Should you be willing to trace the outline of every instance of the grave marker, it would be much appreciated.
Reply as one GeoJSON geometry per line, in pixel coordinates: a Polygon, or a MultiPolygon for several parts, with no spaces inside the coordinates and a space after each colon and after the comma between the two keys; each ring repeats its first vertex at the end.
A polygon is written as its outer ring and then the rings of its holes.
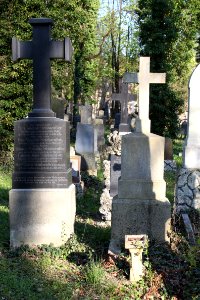
{"type": "Polygon", "coordinates": [[[55,58],[62,58],[69,62],[71,61],[72,53],[73,51],[70,39],[65,37],[64,41],[56,41],[52,40],[50,35],[51,31],[51,26],[53,25],[53,21],[48,18],[34,18],[29,20],[29,22],[33,28],[33,41],[20,41],[13,37],[12,40],[12,57],[13,61],[17,61],[19,59],[25,59],[25,58],[33,60],[33,111],[28,115],[31,117],[50,117],[54,116],[54,113],[51,109],[51,70],[50,59],[55,58]]]}
{"type": "Polygon", "coordinates": [[[12,43],[14,61],[21,58],[33,59],[33,109],[26,119],[16,121],[14,129],[15,133],[14,170],[12,184],[12,189],[9,193],[10,219],[10,243],[11,247],[18,247],[24,244],[31,246],[51,243],[55,246],[59,246],[65,243],[74,230],[75,208],[75,187],[71,184],[72,180],[69,156],[69,122],[54,117],[54,113],[51,108],[51,81],[50,58],[64,58],[70,62],[72,51],[71,42],[67,37],[64,42],[52,41],[50,37],[51,26],[54,22],[50,19],[42,18],[40,19],[31,19],[30,23],[33,27],[33,40],[25,42],[19,41],[14,37],[12,43]]]}
{"type": "Polygon", "coordinates": [[[184,165],[186,168],[195,169],[200,169],[200,129],[199,131],[200,125],[200,103],[199,99],[200,85],[199,86],[200,78],[200,65],[198,65],[193,72],[190,78],[189,83],[189,92],[188,115],[188,134],[186,139],[186,143],[184,151],[184,165]]]}
{"type": "Polygon", "coordinates": [[[110,194],[112,198],[118,194],[118,180],[121,175],[121,156],[118,156],[114,154],[111,154],[110,172],[110,194]]]}
{"type": "Polygon", "coordinates": [[[150,83],[155,83],[159,84],[161,83],[165,83],[166,74],[164,73],[151,73],[150,70],[150,57],[140,57],[139,73],[126,73],[123,79],[123,82],[128,84],[129,83],[139,83],[139,118],[137,119],[136,126],[136,132],[149,133],[150,131],[149,109],[149,87],[150,83]]]}
{"type": "Polygon", "coordinates": [[[149,103],[149,83],[163,82],[165,78],[165,74],[157,74],[149,73],[150,62],[150,58],[140,58],[140,71],[138,75],[139,79],[139,106],[140,110],[139,114],[140,120],[135,133],[132,133],[122,136],[121,163],[121,176],[118,182],[118,195],[112,199],[111,239],[109,247],[109,252],[115,254],[119,254],[124,240],[124,236],[128,234],[134,235],[143,234],[148,235],[150,239],[154,239],[162,242],[169,241],[169,237],[171,217],[171,206],[169,201],[166,197],[166,184],[164,180],[164,138],[154,134],[150,133],[150,120],[148,119],[149,103]]]}
{"type": "Polygon", "coordinates": [[[124,83],[122,83],[121,88],[121,93],[113,93],[112,96],[112,100],[115,101],[119,101],[121,105],[121,117],[119,127],[119,131],[122,132],[130,132],[130,128],[127,122],[128,118],[128,101],[134,100],[133,99],[132,95],[128,93],[128,84],[124,83]]]}

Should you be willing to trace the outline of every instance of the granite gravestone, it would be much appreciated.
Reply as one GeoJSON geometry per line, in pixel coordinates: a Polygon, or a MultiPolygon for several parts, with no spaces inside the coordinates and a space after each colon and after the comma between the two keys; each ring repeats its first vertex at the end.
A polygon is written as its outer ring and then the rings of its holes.
{"type": "Polygon", "coordinates": [[[113,197],[117,195],[118,193],[118,180],[121,175],[121,156],[118,156],[114,154],[111,154],[110,171],[110,196],[113,197]]]}
{"type": "Polygon", "coordinates": [[[65,115],[65,110],[66,100],[62,98],[60,98],[56,97],[58,98],[53,98],[52,101],[52,109],[55,113],[56,114],[56,118],[64,119],[65,115]]]}
{"type": "Polygon", "coordinates": [[[132,95],[128,93],[128,84],[124,83],[122,83],[121,88],[121,93],[113,93],[112,96],[112,100],[115,101],[119,101],[121,105],[121,111],[119,128],[119,132],[130,132],[130,127],[127,122],[128,120],[128,101],[132,99],[132,95]]]}
{"type": "Polygon", "coordinates": [[[82,106],[80,107],[81,117],[81,123],[84,124],[92,124],[92,106],[90,105],[84,105],[86,106],[82,106]]]}
{"type": "Polygon", "coordinates": [[[63,41],[52,41],[50,37],[51,28],[53,21],[47,18],[36,19],[29,20],[33,28],[33,40],[25,42],[18,41],[15,37],[12,41],[12,47],[13,61],[24,58],[33,59],[33,110],[29,113],[28,118],[15,122],[14,161],[14,170],[12,182],[12,189],[9,194],[10,216],[10,241],[11,247],[17,247],[23,244],[28,244],[29,246],[53,243],[56,246],[63,244],[73,232],[74,228],[75,208],[75,189],[72,184],[72,180],[69,156],[69,123],[63,120],[55,118],[54,113],[51,108],[51,79],[50,58],[63,58],[67,61],[71,61],[72,50],[71,41],[67,38],[63,41]]]}
{"type": "Polygon", "coordinates": [[[77,154],[81,155],[81,168],[82,172],[87,170],[89,174],[94,175],[97,173],[97,168],[96,161],[98,156],[99,156],[97,144],[97,130],[93,124],[92,123],[92,107],[88,105],[85,105],[87,106],[81,108],[81,122],[77,124],[76,140],[75,145],[75,149],[77,154]]]}
{"type": "Polygon", "coordinates": [[[135,133],[132,133],[122,136],[121,163],[121,176],[118,182],[118,195],[113,198],[112,205],[111,236],[111,240],[109,248],[109,253],[119,254],[124,243],[124,237],[128,234],[132,235],[145,234],[151,239],[163,242],[169,240],[168,231],[170,231],[170,227],[171,207],[169,202],[165,195],[166,189],[166,184],[163,177],[164,171],[164,138],[150,133],[150,121],[148,117],[149,103],[149,82],[159,82],[166,76],[156,74],[155,77],[149,73],[149,69],[150,57],[146,58],[140,58],[140,71],[138,75],[139,79],[139,101],[140,113],[139,111],[140,122],[135,133]]]}
{"type": "Polygon", "coordinates": [[[101,119],[97,118],[93,120],[94,128],[96,129],[97,133],[97,146],[99,151],[101,151],[102,150],[104,145],[105,145],[105,140],[104,136],[105,132],[104,123],[103,119],[101,119]]]}

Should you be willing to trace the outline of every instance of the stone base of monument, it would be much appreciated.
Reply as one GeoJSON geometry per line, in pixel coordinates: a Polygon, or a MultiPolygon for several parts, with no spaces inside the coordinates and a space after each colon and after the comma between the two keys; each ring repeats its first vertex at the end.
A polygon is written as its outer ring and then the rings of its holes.
{"type": "Polygon", "coordinates": [[[10,218],[10,245],[12,249],[24,245],[28,245],[31,247],[38,245],[47,244],[47,245],[52,244],[55,246],[60,246],[64,244],[74,232],[74,226],[76,206],[75,201],[75,187],[72,183],[69,188],[63,189],[12,189],[9,194],[10,218]]]}
{"type": "Polygon", "coordinates": [[[167,198],[159,201],[150,199],[140,199],[136,200],[130,199],[119,199],[116,197],[114,197],[112,203],[111,237],[111,241],[109,247],[109,253],[117,255],[121,252],[122,246],[124,243],[124,236],[129,234],[140,235],[147,235],[151,240],[155,240],[161,242],[169,241],[170,226],[171,218],[171,206],[167,198]]]}
{"type": "Polygon", "coordinates": [[[166,197],[166,184],[163,178],[164,172],[164,138],[154,134],[131,133],[127,135],[122,136],[121,176],[118,182],[118,195],[113,198],[112,205],[111,236],[110,251],[118,255],[124,243],[124,236],[129,234],[132,235],[138,235],[143,234],[148,235],[149,239],[154,239],[159,242],[164,242],[169,241],[169,237],[171,217],[171,205],[169,201],[166,197]]]}

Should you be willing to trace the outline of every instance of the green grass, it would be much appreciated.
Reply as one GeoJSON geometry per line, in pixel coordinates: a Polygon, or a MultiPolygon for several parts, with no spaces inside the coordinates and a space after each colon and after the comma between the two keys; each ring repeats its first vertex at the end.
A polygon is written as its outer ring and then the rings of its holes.
{"type": "Polygon", "coordinates": [[[9,211],[8,206],[8,193],[11,188],[11,172],[6,170],[5,169],[1,167],[0,170],[0,249],[5,246],[8,246],[9,244],[9,219],[8,215],[9,211]]]}
{"type": "MultiPolygon", "coordinates": [[[[200,262],[199,247],[190,248],[185,237],[173,232],[171,236],[171,246],[151,242],[144,254],[145,275],[143,279],[136,284],[131,284],[128,279],[130,258],[128,253],[124,252],[115,260],[108,259],[107,253],[110,237],[110,226],[99,226],[99,203],[102,187],[102,172],[98,171],[98,178],[83,173],[85,184],[85,196],[77,199],[77,212],[75,226],[75,233],[66,244],[58,248],[45,245],[31,250],[25,246],[13,251],[9,250],[8,194],[11,187],[11,172],[0,167],[0,300],[40,300],[94,299],[116,300],[141,299],[184,299],[200,299],[200,262]]],[[[177,175],[171,172],[165,172],[165,178],[167,185],[167,197],[173,206],[174,196],[174,187],[177,175]]],[[[174,147],[176,159],[181,148],[181,142],[177,141],[174,147]]]]}

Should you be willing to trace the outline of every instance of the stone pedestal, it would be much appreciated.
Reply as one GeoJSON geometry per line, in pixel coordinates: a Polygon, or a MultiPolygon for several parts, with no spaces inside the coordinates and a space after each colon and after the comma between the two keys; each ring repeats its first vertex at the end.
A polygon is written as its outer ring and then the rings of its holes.
{"type": "Polygon", "coordinates": [[[109,250],[114,253],[119,253],[124,242],[125,235],[130,234],[136,235],[141,234],[146,234],[149,238],[162,242],[169,240],[168,233],[170,229],[171,206],[168,200],[165,196],[166,190],[166,184],[163,178],[164,168],[164,138],[150,133],[146,135],[139,133],[131,133],[122,137],[122,151],[121,174],[118,185],[118,196],[113,198],[112,207],[112,218],[111,241],[109,250]]]}
{"type": "Polygon", "coordinates": [[[12,183],[12,189],[9,195],[10,217],[10,245],[14,248],[27,243],[29,246],[45,244],[54,244],[54,246],[59,246],[65,243],[65,242],[74,231],[75,205],[75,188],[72,183],[72,179],[69,156],[69,149],[70,145],[69,136],[69,122],[53,117],[29,118],[15,122],[15,130],[14,169],[12,183]]]}
{"type": "Polygon", "coordinates": [[[52,244],[55,246],[60,246],[65,243],[74,231],[75,212],[76,208],[75,201],[75,187],[72,183],[67,189],[12,189],[9,194],[10,220],[10,246],[14,248],[18,247],[24,244],[26,244],[32,247],[36,245],[48,244],[52,244]]]}

